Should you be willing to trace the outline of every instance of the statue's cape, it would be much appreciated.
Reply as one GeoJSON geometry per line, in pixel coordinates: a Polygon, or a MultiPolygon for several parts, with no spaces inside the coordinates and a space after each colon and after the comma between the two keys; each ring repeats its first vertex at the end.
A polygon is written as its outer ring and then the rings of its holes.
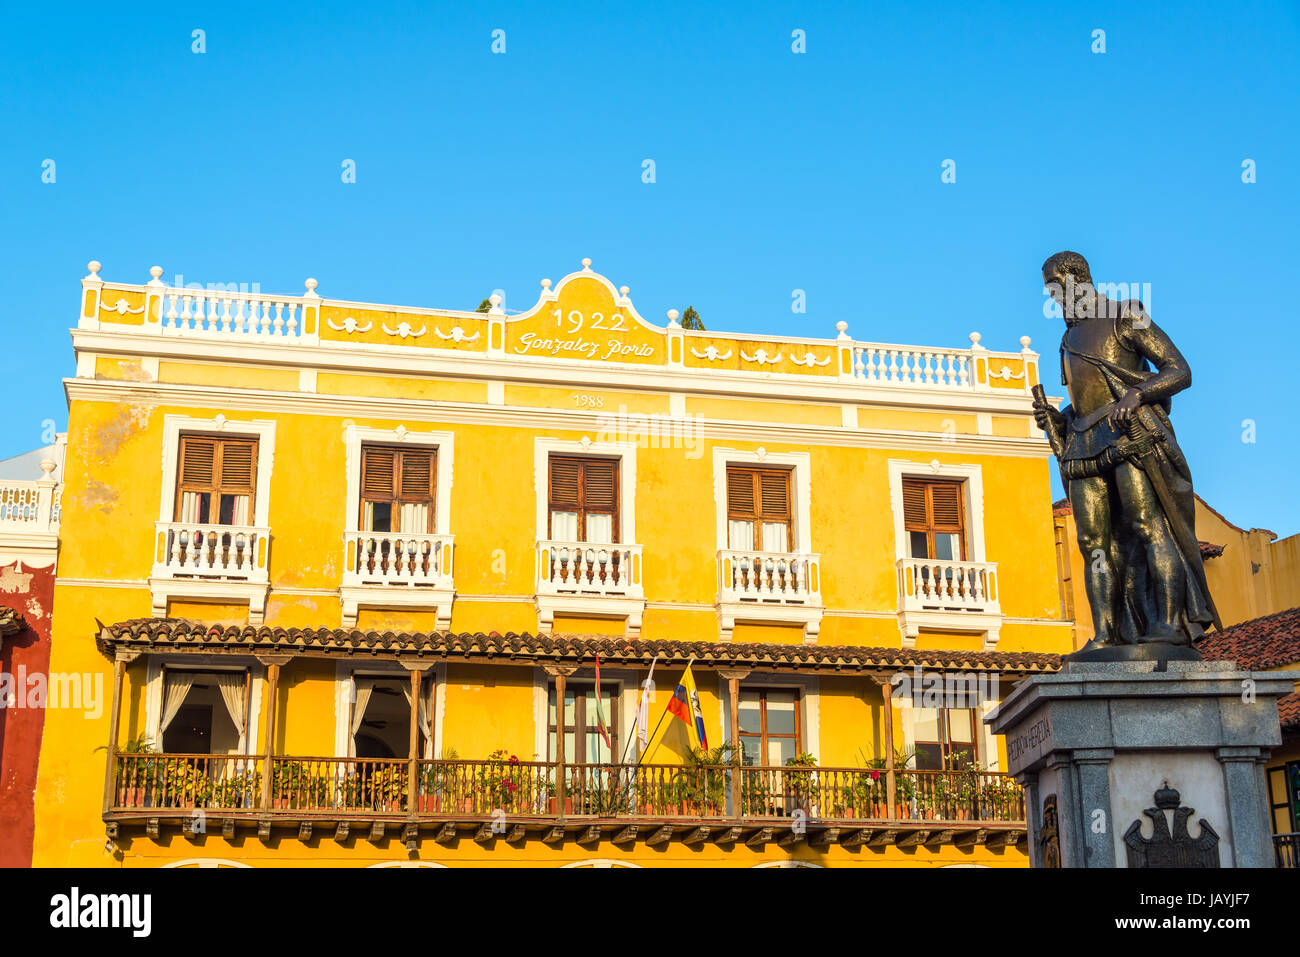
{"type": "MultiPolygon", "coordinates": [[[[1189,466],[1176,439],[1169,416],[1171,402],[1167,400],[1148,405],[1164,438],[1155,447],[1151,456],[1143,461],[1143,467],[1159,469],[1176,505],[1177,517],[1189,529],[1195,529],[1195,501],[1189,466]]],[[[1123,640],[1130,642],[1146,633],[1146,625],[1152,616],[1153,598],[1151,586],[1148,580],[1145,547],[1119,522],[1115,530],[1124,559],[1125,576],[1124,591],[1126,597],[1124,619],[1118,625],[1123,640]]],[[[1197,640],[1213,620],[1207,599],[1208,592],[1202,559],[1199,550],[1190,555],[1177,548],[1185,584],[1185,599],[1182,613],[1183,627],[1192,642],[1197,640]]],[[[1061,348],[1063,368],[1066,353],[1100,368],[1116,402],[1121,398],[1126,388],[1140,385],[1155,373],[1148,368],[1136,370],[1126,369],[1103,358],[1071,348],[1063,336],[1061,348]]],[[[1172,521],[1161,503],[1162,515],[1166,522],[1172,521]]]]}

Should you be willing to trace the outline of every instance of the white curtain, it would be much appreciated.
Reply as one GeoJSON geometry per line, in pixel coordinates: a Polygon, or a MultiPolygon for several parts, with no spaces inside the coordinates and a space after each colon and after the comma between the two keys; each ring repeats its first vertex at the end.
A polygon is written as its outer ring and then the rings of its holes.
{"type": "Polygon", "coordinates": [[[374,687],[374,679],[369,678],[353,677],[354,700],[350,731],[353,739],[360,729],[362,725],[367,707],[374,687]]]}
{"type": "Polygon", "coordinates": [[[586,523],[586,541],[595,544],[608,544],[613,542],[612,526],[613,514],[592,514],[588,513],[586,523]]]}
{"type": "Polygon", "coordinates": [[[400,520],[400,529],[405,532],[423,534],[427,532],[429,526],[428,521],[429,505],[425,503],[409,503],[401,505],[400,520]]]}
{"type": "Polygon", "coordinates": [[[244,672],[215,672],[214,678],[222,699],[238,733],[241,752],[245,751],[247,712],[246,681],[244,672]]]}
{"type": "Polygon", "coordinates": [[[164,686],[163,705],[159,731],[160,738],[177,714],[193,685],[193,673],[185,671],[165,671],[164,676],[164,686]]]}
{"type": "Polygon", "coordinates": [[[728,536],[730,549],[749,550],[754,549],[754,523],[746,520],[731,520],[728,524],[728,536]]]}
{"type": "Polygon", "coordinates": [[[250,524],[249,511],[250,497],[246,495],[238,495],[233,496],[234,502],[233,512],[231,524],[237,526],[246,526],[250,524]]]}
{"type": "Polygon", "coordinates": [[[182,499],[180,513],[180,522],[191,523],[198,522],[200,518],[200,497],[198,492],[182,492],[182,499]]]}
{"type": "Polygon", "coordinates": [[[784,552],[788,550],[786,525],[782,523],[763,523],[763,550],[770,552],[784,552]]]}
{"type": "Polygon", "coordinates": [[[558,541],[577,541],[578,512],[554,511],[551,514],[551,539],[558,541]]]}

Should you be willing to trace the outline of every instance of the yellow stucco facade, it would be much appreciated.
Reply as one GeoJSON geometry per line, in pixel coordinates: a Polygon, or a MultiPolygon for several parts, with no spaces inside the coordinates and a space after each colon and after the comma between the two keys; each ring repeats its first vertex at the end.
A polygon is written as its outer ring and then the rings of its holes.
{"type": "MultiPolygon", "coordinates": [[[[73,336],[77,373],[66,380],[69,416],[51,672],[102,674],[117,703],[94,715],[66,707],[48,710],[38,781],[34,864],[147,867],[185,861],[342,866],[419,862],[445,866],[761,864],[1026,866],[1023,844],[1007,818],[982,829],[964,813],[896,827],[879,821],[801,832],[786,818],[741,822],[733,807],[713,821],[643,819],[631,840],[617,820],[543,822],[488,834],[475,816],[419,815],[413,793],[380,824],[365,814],[280,814],[269,786],[232,810],[208,805],[201,834],[184,830],[203,805],[123,799],[123,766],[104,759],[143,738],[165,751],[170,674],[232,668],[248,680],[239,743],[220,752],[262,770],[273,755],[356,759],[355,682],[418,679],[430,713],[409,714],[421,755],[394,748],[394,761],[482,760],[501,750],[528,762],[556,762],[546,726],[548,687],[590,684],[594,662],[572,648],[603,648],[618,749],[628,751],[639,689],[658,648],[680,644],[694,655],[699,704],[710,745],[735,740],[736,696],[787,688],[795,697],[798,748],[823,768],[862,772],[889,755],[885,737],[905,756],[923,740],[919,712],[883,698],[893,674],[919,660],[936,669],[999,675],[1002,688],[1073,645],[1058,586],[1047,445],[1032,424],[1029,389],[1037,380],[1037,357],[1024,339],[1018,352],[890,346],[837,338],[803,340],[688,331],[643,320],[627,294],[584,263],[518,315],[359,304],[304,297],[185,290],[102,281],[92,263],[73,336]],[[555,456],[617,460],[618,502],[611,550],[624,549],[618,588],[596,574],[587,589],[555,587],[548,471],[555,456]],[[429,531],[406,535],[359,528],[360,451],[371,446],[436,453],[429,531]],[[735,465],[789,474],[788,576],[755,598],[735,570],[770,553],[735,542],[727,474],[735,465]],[[193,435],[256,442],[248,513],[241,522],[181,521],[178,439],[193,435]],[[963,555],[949,566],[909,553],[900,489],[910,479],[946,479],[961,489],[963,555]],[[370,539],[440,557],[419,582],[366,580],[359,566],[370,539]],[[590,635],[551,658],[531,646],[515,655],[453,648],[445,635],[590,635]],[[198,622],[249,640],[133,644],[119,624],[139,620],[198,622]],[[942,576],[978,585],[932,601],[912,592],[942,576]],[[189,534],[230,550],[236,535],[249,547],[219,560],[187,543],[189,534]],[[874,666],[837,664],[828,648],[870,649],[874,666]],[[292,630],[331,630],[335,644],[297,641],[292,630]]],[[[669,655],[658,660],[651,721],[665,709],[685,662],[669,655]]],[[[687,758],[686,725],[676,722],[653,760],[673,765],[687,758]]],[[[971,746],[988,772],[1005,767],[998,741],[981,728],[971,746]]]]}

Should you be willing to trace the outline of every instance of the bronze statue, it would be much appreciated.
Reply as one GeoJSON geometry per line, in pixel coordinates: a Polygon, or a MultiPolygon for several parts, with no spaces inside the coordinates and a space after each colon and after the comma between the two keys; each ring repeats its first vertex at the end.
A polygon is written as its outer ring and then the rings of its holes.
{"type": "Polygon", "coordinates": [[[1221,628],[1209,593],[1194,528],[1194,500],[1190,470],[1175,437],[1169,416],[1172,396],[1191,385],[1191,373],[1186,360],[1137,299],[1116,302],[1095,288],[1085,258],[1066,250],[1049,257],[1042,269],[1045,287],[1062,308],[1066,324],[1061,346],[1062,383],[1067,386],[1071,405],[1058,412],[1048,404],[1042,385],[1034,387],[1034,412],[1056,455],[1077,526],[1078,544],[1085,561],[1085,585],[1096,634],[1076,655],[1085,659],[1155,658],[1200,658],[1192,644],[1212,622],[1221,628]]]}

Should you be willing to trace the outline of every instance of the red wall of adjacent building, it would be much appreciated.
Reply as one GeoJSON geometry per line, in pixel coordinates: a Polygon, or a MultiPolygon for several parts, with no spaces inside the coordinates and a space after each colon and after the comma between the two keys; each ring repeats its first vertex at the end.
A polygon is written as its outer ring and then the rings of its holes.
{"type": "MultiPolygon", "coordinates": [[[[44,715],[44,708],[0,707],[0,867],[26,867],[31,866],[34,828],[34,794],[44,715]]],[[[0,670],[16,678],[18,668],[25,665],[27,674],[48,674],[54,582],[54,566],[41,569],[10,563],[0,567],[0,603],[17,609],[26,621],[26,628],[0,640],[0,670]]],[[[23,689],[11,684],[16,695],[23,695],[23,689]]]]}

